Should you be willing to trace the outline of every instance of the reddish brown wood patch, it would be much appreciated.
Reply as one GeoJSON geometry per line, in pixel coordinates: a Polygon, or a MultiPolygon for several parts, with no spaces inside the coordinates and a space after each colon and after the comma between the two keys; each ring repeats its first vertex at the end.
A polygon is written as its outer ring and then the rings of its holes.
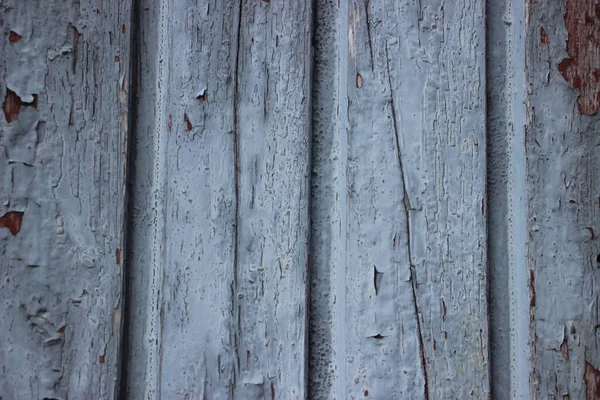
{"type": "Polygon", "coordinates": [[[591,364],[586,361],[584,380],[586,388],[586,400],[593,400],[600,399],[600,371],[591,364]]]}
{"type": "Polygon", "coordinates": [[[540,42],[543,44],[547,44],[549,43],[549,39],[547,34],[544,29],[545,28],[541,28],[540,31],[540,42]]]}
{"type": "Polygon", "coordinates": [[[23,212],[10,211],[12,212],[8,212],[1,217],[0,218],[0,228],[6,228],[10,231],[13,236],[19,233],[20,229],[21,229],[23,216],[23,212]]]}
{"type": "Polygon", "coordinates": [[[5,116],[7,123],[10,123],[17,120],[20,110],[21,106],[31,106],[37,109],[37,103],[38,97],[35,93],[33,96],[34,100],[30,103],[24,102],[21,99],[17,94],[9,89],[8,89],[2,106],[5,116]]]}
{"type": "Polygon", "coordinates": [[[10,31],[9,34],[9,42],[11,43],[15,43],[21,40],[22,39],[22,35],[20,35],[17,33],[13,31],[10,31]]]}
{"type": "Polygon", "coordinates": [[[568,33],[567,49],[568,56],[558,65],[558,69],[569,84],[579,90],[578,106],[580,114],[592,115],[596,113],[600,107],[600,0],[568,0],[565,22],[568,33]]]}

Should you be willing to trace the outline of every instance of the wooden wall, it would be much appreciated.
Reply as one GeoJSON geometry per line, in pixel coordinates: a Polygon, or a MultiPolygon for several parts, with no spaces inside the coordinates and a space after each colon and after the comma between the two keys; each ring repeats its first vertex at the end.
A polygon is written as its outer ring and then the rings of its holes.
{"type": "Polygon", "coordinates": [[[0,5],[0,367],[0,399],[549,399],[600,399],[600,328],[597,278],[600,270],[600,0],[477,1],[411,0],[5,0],[0,5]]]}

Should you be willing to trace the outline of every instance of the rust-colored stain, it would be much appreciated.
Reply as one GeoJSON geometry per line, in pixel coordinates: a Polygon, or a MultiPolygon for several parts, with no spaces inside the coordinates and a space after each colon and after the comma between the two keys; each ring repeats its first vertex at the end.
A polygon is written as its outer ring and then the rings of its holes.
{"type": "Polygon", "coordinates": [[[369,391],[367,390],[365,390],[363,394],[364,394],[364,397],[368,397],[369,395],[369,391]]]}
{"type": "Polygon", "coordinates": [[[23,216],[23,212],[12,211],[8,212],[1,217],[0,218],[0,228],[5,228],[9,230],[13,236],[17,235],[21,229],[23,216]]]}
{"type": "Polygon", "coordinates": [[[184,121],[186,124],[186,129],[187,131],[191,131],[192,129],[192,125],[187,115],[188,114],[184,114],[184,121]]]}
{"type": "Polygon", "coordinates": [[[19,112],[22,106],[31,106],[37,109],[38,98],[37,93],[33,95],[34,99],[33,102],[27,103],[28,102],[23,102],[17,94],[8,88],[7,91],[3,105],[2,105],[7,123],[10,123],[18,119],[19,112]]]}
{"type": "Polygon", "coordinates": [[[535,282],[535,278],[533,270],[530,270],[530,280],[529,284],[530,298],[530,308],[531,308],[535,307],[536,301],[535,282]]]}
{"type": "Polygon", "coordinates": [[[170,115],[168,116],[167,127],[167,131],[170,132],[171,132],[172,128],[172,116],[170,115]]]}
{"type": "Polygon", "coordinates": [[[549,44],[549,39],[543,27],[541,28],[540,29],[540,42],[545,45],[549,44]]]}
{"type": "Polygon", "coordinates": [[[586,362],[584,377],[584,381],[586,388],[586,400],[593,400],[600,399],[600,371],[587,361],[586,362]]]}
{"type": "Polygon", "coordinates": [[[114,58],[115,62],[120,62],[120,56],[115,56],[114,58]]]}
{"type": "Polygon", "coordinates": [[[271,392],[271,400],[275,400],[275,390],[273,382],[272,381],[270,386],[271,392]]]}
{"type": "Polygon", "coordinates": [[[105,361],[105,357],[104,355],[100,355],[99,358],[99,363],[104,363],[105,361]]]}
{"type": "Polygon", "coordinates": [[[65,332],[66,326],[62,326],[57,332],[58,333],[63,334],[65,332]]]}
{"type": "Polygon", "coordinates": [[[121,250],[122,249],[118,248],[116,250],[116,263],[117,265],[121,265],[121,250]]]}
{"type": "Polygon", "coordinates": [[[13,31],[10,31],[9,34],[9,41],[10,43],[14,43],[18,42],[22,39],[22,35],[20,35],[17,33],[13,31]]]}
{"type": "Polygon", "coordinates": [[[580,114],[592,115],[596,113],[600,107],[600,0],[567,0],[567,11],[565,17],[565,22],[568,33],[568,37],[566,45],[568,56],[559,63],[558,69],[569,84],[579,90],[578,105],[580,114]]]}
{"type": "Polygon", "coordinates": [[[126,25],[124,24],[122,24],[122,28],[121,30],[123,34],[126,34],[126,25]]]}
{"type": "Polygon", "coordinates": [[[203,92],[203,94],[197,96],[196,99],[203,103],[206,102],[207,98],[207,96],[206,92],[203,92]]]}

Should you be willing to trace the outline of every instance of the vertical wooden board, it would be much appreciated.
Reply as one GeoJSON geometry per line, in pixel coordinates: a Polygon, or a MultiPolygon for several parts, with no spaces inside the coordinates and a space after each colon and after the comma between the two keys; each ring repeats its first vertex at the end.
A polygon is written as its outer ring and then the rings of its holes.
{"type": "Polygon", "coordinates": [[[526,145],[529,189],[529,270],[532,368],[531,377],[532,398],[596,399],[600,394],[596,387],[600,376],[598,282],[600,263],[598,237],[600,230],[599,136],[600,120],[598,113],[600,86],[598,75],[600,47],[600,1],[542,1],[531,3],[528,10],[528,41],[527,53],[529,97],[526,145]]]}
{"type": "Polygon", "coordinates": [[[137,127],[132,258],[132,278],[128,394],[132,398],[184,398],[245,399],[304,398],[305,394],[306,283],[307,277],[310,56],[310,2],[188,1],[175,3],[166,1],[142,3],[140,72],[145,78],[140,81],[137,127]]]}
{"type": "Polygon", "coordinates": [[[314,204],[330,193],[336,199],[331,202],[332,217],[325,215],[315,222],[325,230],[323,241],[313,241],[313,251],[320,255],[314,267],[323,279],[319,282],[334,289],[332,322],[324,315],[321,320],[333,327],[321,335],[332,342],[323,362],[313,355],[311,359],[325,378],[334,381],[334,398],[487,398],[489,394],[487,340],[485,190],[486,177],[484,27],[484,10],[482,2],[368,1],[339,2],[340,21],[347,20],[347,38],[340,23],[337,74],[330,82],[336,86],[338,122],[327,122],[333,110],[314,115],[329,131],[317,132],[318,140],[334,143],[330,148],[316,147],[324,153],[315,155],[314,204]],[[328,374],[327,363],[335,365],[328,374]]]}
{"type": "Polygon", "coordinates": [[[118,387],[122,297],[122,261],[127,134],[130,28],[130,1],[104,1],[101,6],[89,1],[15,1],[2,1],[0,12],[0,98],[2,105],[0,124],[0,397],[6,399],[103,399],[114,398],[118,387]]]}

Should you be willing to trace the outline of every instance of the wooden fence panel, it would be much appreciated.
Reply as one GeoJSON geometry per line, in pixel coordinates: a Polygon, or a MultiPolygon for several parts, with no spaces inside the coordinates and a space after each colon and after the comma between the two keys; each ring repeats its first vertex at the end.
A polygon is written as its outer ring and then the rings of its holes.
{"type": "Polygon", "coordinates": [[[100,6],[91,1],[56,1],[6,0],[0,6],[0,141],[0,399],[96,399],[113,398],[118,388],[122,315],[122,259],[127,154],[130,27],[130,1],[104,0],[100,6]]]}
{"type": "Polygon", "coordinates": [[[600,267],[600,141],[600,2],[596,0],[483,1],[353,0],[199,0],[71,1],[7,0],[0,3],[0,385],[0,399],[40,398],[225,399],[309,399],[600,398],[598,271],[600,267]]]}
{"type": "Polygon", "coordinates": [[[128,387],[128,398],[199,398],[222,399],[305,398],[306,314],[308,268],[309,140],[311,7],[309,1],[279,2],[253,1],[166,1],[142,1],[140,45],[141,58],[137,125],[133,228],[128,387]]]}
{"type": "Polygon", "coordinates": [[[489,394],[487,337],[485,192],[486,174],[484,27],[484,8],[481,1],[433,2],[352,1],[338,3],[337,9],[324,2],[317,3],[325,12],[317,16],[317,59],[329,64],[316,66],[314,192],[312,289],[318,288],[310,309],[332,307],[333,312],[319,312],[310,332],[320,342],[311,358],[311,398],[423,398],[486,398],[489,394]],[[328,28],[336,33],[337,46],[318,43],[332,39],[328,28]],[[331,383],[330,389],[319,383],[320,379],[331,383]]]}

